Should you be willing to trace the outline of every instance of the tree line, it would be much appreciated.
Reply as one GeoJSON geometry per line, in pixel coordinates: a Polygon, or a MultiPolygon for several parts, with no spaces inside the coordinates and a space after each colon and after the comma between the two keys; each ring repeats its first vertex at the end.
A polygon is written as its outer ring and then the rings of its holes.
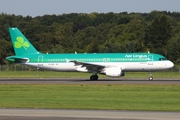
{"type": "Polygon", "coordinates": [[[94,12],[89,14],[83,13],[75,13],[56,15],[48,15],[33,17],[29,16],[13,15],[2,13],[0,15],[0,64],[5,64],[8,62],[4,59],[8,56],[14,54],[8,30],[9,27],[18,27],[38,50],[43,53],[75,53],[73,52],[82,53],[102,53],[109,52],[107,53],[136,52],[145,52],[158,53],[163,55],[177,64],[180,62],[180,12],[157,11],[153,11],[149,13],[126,13],[128,12],[115,13],[111,12],[107,13],[98,13],[94,12]]]}

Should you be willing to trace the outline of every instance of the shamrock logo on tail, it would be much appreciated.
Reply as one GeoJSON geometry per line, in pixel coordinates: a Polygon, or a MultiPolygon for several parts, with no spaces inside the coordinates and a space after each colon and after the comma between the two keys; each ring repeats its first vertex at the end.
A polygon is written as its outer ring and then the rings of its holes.
{"type": "Polygon", "coordinates": [[[20,48],[23,47],[26,51],[29,46],[30,46],[28,42],[25,42],[23,37],[17,37],[15,42],[14,43],[15,48],[20,48]]]}

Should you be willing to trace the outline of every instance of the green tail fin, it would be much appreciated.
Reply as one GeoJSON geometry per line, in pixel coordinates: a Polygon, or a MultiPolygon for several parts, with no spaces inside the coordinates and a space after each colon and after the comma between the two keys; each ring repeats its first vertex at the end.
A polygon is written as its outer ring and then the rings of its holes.
{"type": "Polygon", "coordinates": [[[21,32],[18,28],[9,28],[9,30],[13,46],[14,50],[16,55],[31,54],[39,54],[39,53],[29,41],[21,32]]]}

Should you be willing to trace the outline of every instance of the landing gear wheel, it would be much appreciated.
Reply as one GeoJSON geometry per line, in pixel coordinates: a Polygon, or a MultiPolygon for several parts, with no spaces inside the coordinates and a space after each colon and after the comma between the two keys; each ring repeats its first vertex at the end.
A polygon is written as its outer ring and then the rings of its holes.
{"type": "Polygon", "coordinates": [[[150,78],[149,76],[149,80],[152,81],[153,79],[152,75],[150,78]]]}
{"type": "Polygon", "coordinates": [[[149,72],[149,80],[152,81],[153,79],[152,74],[153,73],[149,72]]]}
{"type": "Polygon", "coordinates": [[[98,75],[92,75],[91,77],[90,75],[90,80],[98,80],[98,75]]]}

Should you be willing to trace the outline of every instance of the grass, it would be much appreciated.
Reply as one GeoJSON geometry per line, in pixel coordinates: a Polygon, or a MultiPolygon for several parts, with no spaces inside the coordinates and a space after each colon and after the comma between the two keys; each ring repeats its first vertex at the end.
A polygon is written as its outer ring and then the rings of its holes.
{"type": "MultiPolygon", "coordinates": [[[[72,85],[73,84],[51,84],[47,85],[43,84],[28,84],[20,85],[0,84],[0,108],[44,108],[67,109],[92,109],[115,110],[134,110],[157,111],[180,111],[180,84],[175,85],[171,84],[167,85],[150,85],[142,84],[144,85],[118,84],[119,85],[113,84],[104,85],[96,84],[84,84],[80,85],[76,84],[72,85]]],[[[40,71],[23,71],[13,72],[7,71],[5,72],[0,72],[0,78],[89,78],[90,73],[64,72],[40,71]]],[[[153,78],[180,78],[180,72],[153,72],[153,78]]],[[[129,72],[123,77],[128,78],[147,78],[149,73],[145,72],[129,72]]],[[[108,78],[103,75],[99,75],[99,78],[108,78]]]]}
{"type": "Polygon", "coordinates": [[[0,84],[0,107],[3,108],[44,108],[67,109],[86,109],[121,110],[135,110],[158,111],[180,111],[180,85],[126,85],[110,85],[112,84],[106,85],[100,85],[98,84],[94,85],[88,84],[90,85],[69,85],[61,84],[45,85],[41,84],[23,85],[18,85],[0,84]]]}
{"type": "MultiPolygon", "coordinates": [[[[0,78],[89,78],[90,75],[91,77],[91,73],[72,72],[63,72],[47,71],[1,71],[0,74],[0,78]]],[[[153,77],[156,78],[180,78],[180,72],[151,72],[153,73],[153,77]]],[[[149,76],[148,72],[127,72],[124,77],[127,78],[148,78],[149,76]]],[[[99,75],[99,78],[107,78],[107,76],[103,75],[99,75]]]]}

